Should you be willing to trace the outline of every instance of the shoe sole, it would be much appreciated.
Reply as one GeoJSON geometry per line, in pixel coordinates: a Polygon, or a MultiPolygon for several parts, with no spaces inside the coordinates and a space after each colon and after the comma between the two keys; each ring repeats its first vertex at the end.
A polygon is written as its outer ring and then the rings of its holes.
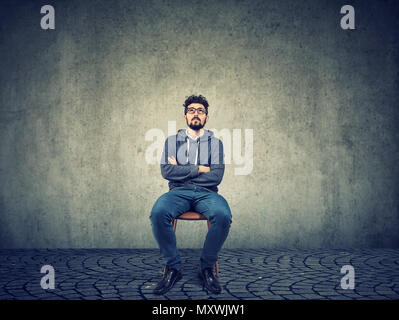
{"type": "Polygon", "coordinates": [[[170,287],[168,289],[160,291],[161,292],[153,292],[154,294],[161,295],[166,293],[173,288],[173,287],[176,283],[177,282],[182,279],[182,275],[180,274],[172,283],[170,287]]]}

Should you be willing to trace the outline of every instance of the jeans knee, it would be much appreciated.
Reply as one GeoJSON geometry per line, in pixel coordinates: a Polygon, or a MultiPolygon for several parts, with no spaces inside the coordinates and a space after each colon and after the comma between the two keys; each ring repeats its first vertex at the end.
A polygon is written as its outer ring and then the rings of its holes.
{"type": "Polygon", "coordinates": [[[151,211],[150,218],[151,222],[156,225],[162,224],[166,222],[168,222],[169,214],[167,210],[162,206],[158,204],[155,204],[152,209],[151,211]]]}
{"type": "Polygon", "coordinates": [[[231,214],[229,210],[216,210],[214,216],[214,222],[218,225],[224,228],[229,228],[232,222],[232,218],[231,214]]]}

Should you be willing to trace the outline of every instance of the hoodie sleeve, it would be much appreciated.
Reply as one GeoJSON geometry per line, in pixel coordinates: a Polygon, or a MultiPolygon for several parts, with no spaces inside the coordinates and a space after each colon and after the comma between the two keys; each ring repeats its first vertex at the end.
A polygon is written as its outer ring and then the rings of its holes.
{"type": "Polygon", "coordinates": [[[200,186],[207,187],[211,187],[219,185],[221,182],[225,171],[224,156],[223,143],[218,139],[216,139],[217,143],[211,143],[211,158],[210,171],[208,172],[199,174],[197,177],[192,179],[191,181],[196,184],[200,186]]]}
{"type": "Polygon", "coordinates": [[[168,162],[168,157],[172,156],[177,159],[176,154],[176,140],[175,135],[166,139],[164,147],[162,154],[160,167],[162,176],[167,180],[172,181],[177,181],[182,182],[194,178],[198,176],[198,165],[173,165],[168,162]]]}

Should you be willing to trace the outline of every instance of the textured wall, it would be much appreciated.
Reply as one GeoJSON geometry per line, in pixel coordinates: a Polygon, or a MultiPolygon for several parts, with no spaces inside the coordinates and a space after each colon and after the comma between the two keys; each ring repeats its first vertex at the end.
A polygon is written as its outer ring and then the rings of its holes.
{"type": "MultiPolygon", "coordinates": [[[[399,247],[399,232],[398,57],[398,12],[395,1],[350,1],[356,11],[356,30],[341,30],[340,23],[342,1],[182,1],[48,1],[2,1],[0,51],[0,247],[157,247],[151,231],[149,216],[154,201],[167,190],[167,182],[162,178],[158,164],[149,164],[145,155],[152,142],[145,139],[146,132],[157,127],[167,135],[168,121],[177,121],[177,128],[184,128],[182,105],[186,96],[192,93],[202,93],[210,101],[210,121],[206,128],[253,129],[253,171],[247,175],[235,175],[235,162],[228,165],[219,191],[229,202],[233,215],[233,223],[225,247],[399,247]],[[56,30],[40,30],[40,6],[51,3],[56,9],[56,30]]],[[[179,247],[201,247],[206,233],[206,223],[181,222],[177,231],[179,247]]]]}

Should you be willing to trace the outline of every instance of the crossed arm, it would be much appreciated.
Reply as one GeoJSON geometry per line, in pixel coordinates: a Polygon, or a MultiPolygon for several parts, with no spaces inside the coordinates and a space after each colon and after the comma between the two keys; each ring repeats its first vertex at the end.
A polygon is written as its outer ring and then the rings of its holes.
{"type": "MultiPolygon", "coordinates": [[[[218,185],[221,183],[224,173],[225,167],[223,159],[221,164],[211,162],[209,166],[189,164],[179,165],[175,157],[176,152],[173,148],[173,143],[168,151],[167,147],[168,143],[166,140],[164,150],[162,156],[163,164],[161,160],[161,171],[163,178],[169,181],[182,182],[190,181],[200,186],[207,187],[213,187],[218,185]],[[168,155],[166,160],[167,153],[168,155]]],[[[220,141],[219,144],[214,144],[212,151],[212,159],[216,159],[223,158],[223,146],[220,141]]]]}
{"type": "MultiPolygon", "coordinates": [[[[199,175],[201,173],[210,172],[210,167],[199,165],[198,166],[198,171],[199,175]]],[[[170,164],[174,165],[178,165],[177,162],[177,160],[172,156],[170,157],[168,157],[168,162],[169,160],[170,164]]]]}
{"type": "Polygon", "coordinates": [[[164,164],[162,172],[163,177],[168,180],[179,181],[183,181],[190,180],[195,183],[202,186],[207,187],[211,187],[219,185],[223,177],[224,173],[224,165],[211,165],[211,167],[199,165],[178,165],[176,159],[172,156],[168,158],[168,164],[164,164]]]}

